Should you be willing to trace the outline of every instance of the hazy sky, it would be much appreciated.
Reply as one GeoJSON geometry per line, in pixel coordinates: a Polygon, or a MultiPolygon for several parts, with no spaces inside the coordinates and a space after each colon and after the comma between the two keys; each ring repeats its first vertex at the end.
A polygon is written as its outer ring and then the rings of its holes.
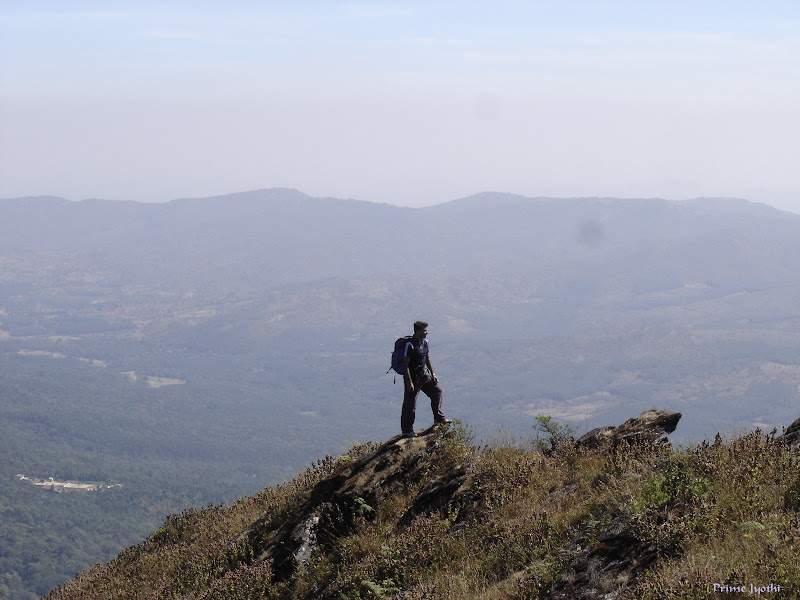
{"type": "Polygon", "coordinates": [[[302,1],[75,1],[0,0],[0,197],[49,194],[78,199],[93,197],[155,201],[274,187],[294,187],[314,196],[335,196],[406,205],[434,204],[488,190],[532,195],[653,197],[738,196],[800,212],[800,4],[799,0],[541,1],[302,1]]]}

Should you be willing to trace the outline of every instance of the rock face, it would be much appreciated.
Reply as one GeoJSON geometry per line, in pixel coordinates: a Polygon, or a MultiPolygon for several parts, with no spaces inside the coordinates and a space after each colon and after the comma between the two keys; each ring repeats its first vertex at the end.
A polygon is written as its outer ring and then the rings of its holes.
{"type": "MultiPolygon", "coordinates": [[[[318,545],[327,545],[352,531],[357,517],[370,515],[374,508],[392,494],[421,480],[437,448],[448,434],[445,428],[432,427],[416,437],[408,439],[397,436],[389,440],[373,451],[342,464],[314,487],[307,501],[287,519],[277,531],[270,532],[270,523],[254,523],[247,535],[257,563],[272,559],[276,581],[286,579],[297,569],[304,565],[318,545]]],[[[409,521],[417,514],[446,504],[451,495],[457,491],[466,476],[466,466],[461,472],[433,480],[424,486],[417,500],[407,513],[409,521]]]]}
{"type": "Polygon", "coordinates": [[[790,447],[795,448],[800,447],[800,419],[797,419],[792,423],[778,439],[780,439],[790,447]]]}
{"type": "Polygon", "coordinates": [[[461,462],[455,465],[439,476],[425,483],[416,497],[412,505],[401,518],[399,522],[399,526],[406,526],[418,515],[432,512],[448,505],[461,504],[470,504],[478,498],[478,493],[470,486],[469,464],[461,462]]]}
{"type": "Polygon", "coordinates": [[[666,436],[674,431],[681,417],[681,413],[653,409],[644,412],[638,417],[629,419],[619,426],[609,426],[597,428],[588,432],[576,441],[578,447],[589,449],[612,447],[624,443],[632,445],[643,444],[661,446],[670,444],[666,436]]]}
{"type": "MultiPolygon", "coordinates": [[[[548,600],[610,600],[618,597],[619,591],[635,582],[658,558],[658,549],[636,537],[629,524],[629,516],[625,511],[616,516],[601,534],[596,542],[583,549],[565,568],[558,580],[544,598],[548,600]]],[[[575,543],[586,542],[582,538],[575,543]]]]}

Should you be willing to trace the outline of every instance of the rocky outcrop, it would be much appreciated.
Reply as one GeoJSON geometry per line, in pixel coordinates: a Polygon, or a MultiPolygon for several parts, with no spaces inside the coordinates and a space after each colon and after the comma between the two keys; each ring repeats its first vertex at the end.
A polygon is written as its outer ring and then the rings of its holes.
{"type": "Polygon", "coordinates": [[[794,448],[800,447],[800,419],[797,419],[790,425],[778,439],[784,442],[788,446],[794,448]]]}
{"type": "Polygon", "coordinates": [[[453,466],[440,476],[436,477],[425,483],[417,495],[411,507],[404,513],[399,522],[400,527],[408,525],[416,516],[438,510],[446,506],[473,504],[480,494],[472,487],[468,463],[462,462],[453,466]]]}
{"type": "Polygon", "coordinates": [[[627,512],[620,512],[610,523],[600,535],[596,543],[586,545],[586,540],[579,538],[574,544],[578,552],[577,556],[566,566],[558,580],[544,598],[548,600],[610,600],[618,597],[620,590],[632,586],[645,571],[651,567],[658,557],[658,549],[651,544],[639,539],[632,530],[627,512]]]}
{"type": "MultiPolygon", "coordinates": [[[[339,538],[351,532],[358,517],[369,517],[376,506],[393,494],[420,481],[424,476],[436,450],[448,434],[446,428],[434,426],[413,438],[393,437],[373,451],[340,464],[333,472],[314,487],[307,501],[285,520],[276,531],[269,522],[254,523],[247,533],[256,562],[272,561],[276,581],[286,579],[296,570],[304,565],[318,546],[329,546],[339,538]]],[[[449,473],[426,484],[417,500],[408,512],[410,518],[424,511],[437,507],[437,502],[446,502],[447,497],[458,490],[467,472],[465,467],[462,473],[449,473]],[[437,480],[444,487],[437,487],[437,480]]]]}
{"type": "Polygon", "coordinates": [[[629,419],[619,426],[607,426],[594,429],[588,432],[576,441],[576,445],[580,448],[591,449],[615,447],[623,443],[631,445],[644,445],[664,446],[669,445],[668,434],[674,431],[681,417],[681,413],[653,409],[644,412],[638,417],[629,419]]]}

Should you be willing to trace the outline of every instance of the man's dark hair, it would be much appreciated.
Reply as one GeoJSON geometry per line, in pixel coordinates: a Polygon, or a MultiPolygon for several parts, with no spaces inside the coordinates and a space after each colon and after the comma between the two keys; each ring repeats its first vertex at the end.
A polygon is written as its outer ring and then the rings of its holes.
{"type": "Polygon", "coordinates": [[[413,326],[414,327],[414,331],[424,330],[428,327],[428,323],[423,321],[416,321],[413,326]]]}

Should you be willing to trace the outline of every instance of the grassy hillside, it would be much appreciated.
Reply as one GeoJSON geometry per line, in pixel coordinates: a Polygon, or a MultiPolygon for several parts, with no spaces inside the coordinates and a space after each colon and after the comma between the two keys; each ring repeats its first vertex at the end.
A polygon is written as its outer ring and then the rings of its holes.
{"type": "Polygon", "coordinates": [[[381,446],[364,444],[337,458],[327,457],[291,481],[231,504],[186,511],[171,517],[145,541],[126,550],[110,563],[96,566],[50,594],[47,600],[128,599],[404,598],[461,599],[593,598],[716,598],[723,586],[765,588],[761,597],[794,598],[800,588],[800,483],[798,454],[773,434],[756,431],[728,441],[717,440],[689,448],[620,443],[592,449],[575,444],[561,425],[545,420],[541,435],[527,440],[506,439],[477,448],[464,427],[431,430],[413,440],[391,439],[381,446]]]}

